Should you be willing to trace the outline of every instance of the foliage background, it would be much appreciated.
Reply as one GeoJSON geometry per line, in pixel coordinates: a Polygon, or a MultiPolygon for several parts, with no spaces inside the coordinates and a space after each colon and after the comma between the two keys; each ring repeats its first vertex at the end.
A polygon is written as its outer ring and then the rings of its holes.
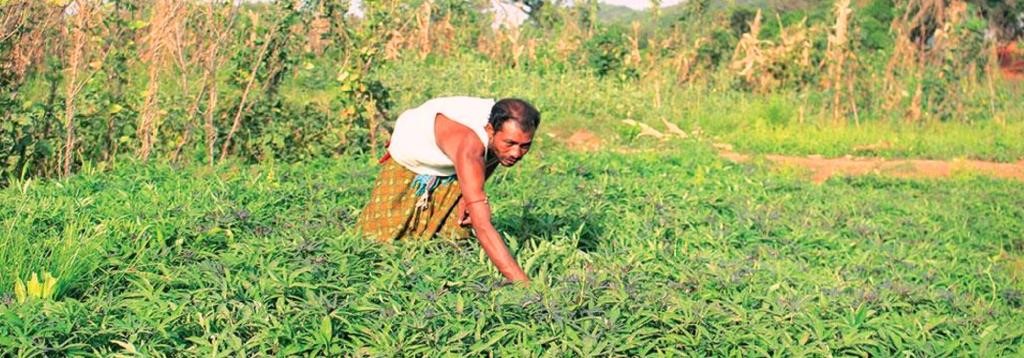
{"type": "Polygon", "coordinates": [[[998,66],[1001,46],[1019,37],[1020,2],[974,1],[690,1],[686,5],[636,13],[584,1],[571,5],[534,1],[527,25],[495,30],[483,2],[367,0],[363,18],[350,18],[344,1],[279,2],[238,6],[216,1],[130,0],[60,2],[0,0],[0,356],[455,355],[948,355],[1011,356],[1024,354],[1024,190],[1019,183],[960,173],[948,180],[902,180],[873,175],[809,184],[798,169],[721,160],[713,144],[726,142],[743,152],[1020,161],[1024,156],[1024,119],[1019,82],[1005,79],[998,66]],[[489,184],[499,229],[534,283],[529,287],[506,286],[474,242],[431,241],[381,245],[364,240],[351,228],[375,176],[374,166],[397,112],[442,95],[521,96],[538,105],[545,117],[534,151],[524,164],[498,173],[489,184]],[[45,271],[57,279],[53,295],[18,297],[17,284],[45,271]],[[679,126],[688,137],[660,140],[648,137],[624,119],[660,128],[679,126]],[[595,152],[571,151],[569,137],[585,131],[601,139],[595,152]]]}
{"type": "MultiPolygon", "coordinates": [[[[84,165],[114,167],[119,158],[212,164],[233,157],[252,162],[271,160],[294,161],[380,151],[396,113],[432,95],[461,94],[502,97],[516,95],[534,100],[568,129],[599,109],[615,114],[587,126],[613,126],[624,118],[657,123],[663,119],[691,129],[698,125],[732,141],[750,131],[769,131],[776,127],[799,138],[820,138],[825,134],[802,135],[864,126],[897,154],[933,157],[961,156],[1013,161],[1023,152],[1009,139],[1021,135],[1019,85],[1001,80],[996,49],[1019,36],[1020,24],[1011,19],[1022,10],[1018,2],[905,0],[863,0],[852,2],[694,1],[657,11],[637,12],[586,1],[571,5],[536,2],[524,27],[495,29],[484,1],[367,1],[361,19],[347,15],[349,4],[343,1],[280,2],[234,6],[229,2],[176,2],[164,0],[64,1],[5,1],[2,21],[0,105],[4,110],[0,132],[0,178],[69,175],[84,165]],[[639,94],[612,108],[599,104],[628,89],[639,94]],[[708,118],[725,104],[743,113],[732,118],[708,118]],[[904,143],[928,131],[942,132],[918,145],[904,143]],[[473,71],[446,71],[443,78],[419,77],[419,73],[438,74],[445,66],[473,71]],[[958,149],[963,141],[984,142],[993,135],[996,141],[968,146],[978,151],[958,149]],[[465,86],[443,88],[437,81],[465,86]],[[576,87],[561,85],[572,78],[576,87]]],[[[797,141],[745,144],[743,149],[841,153],[853,146],[841,133],[835,143],[808,145],[797,141]]]]}

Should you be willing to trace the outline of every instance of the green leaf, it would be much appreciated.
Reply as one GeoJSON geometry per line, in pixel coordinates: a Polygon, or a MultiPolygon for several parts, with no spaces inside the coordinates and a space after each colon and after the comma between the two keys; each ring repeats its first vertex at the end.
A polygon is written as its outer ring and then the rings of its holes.
{"type": "Polygon", "coordinates": [[[331,319],[329,315],[322,317],[320,328],[320,332],[325,340],[329,341],[333,336],[333,331],[331,319]]]}
{"type": "Polygon", "coordinates": [[[475,344],[471,347],[472,354],[478,354],[492,347],[499,341],[507,335],[508,331],[499,331],[501,332],[490,333],[491,337],[485,342],[479,342],[475,344]]]}

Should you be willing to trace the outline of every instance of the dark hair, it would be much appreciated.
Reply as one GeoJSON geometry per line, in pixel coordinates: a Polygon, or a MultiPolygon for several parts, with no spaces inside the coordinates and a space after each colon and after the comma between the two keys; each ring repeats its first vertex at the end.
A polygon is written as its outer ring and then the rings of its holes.
{"type": "Polygon", "coordinates": [[[540,114],[536,108],[524,100],[516,98],[505,98],[495,103],[491,110],[489,119],[489,123],[495,131],[500,131],[505,122],[509,120],[513,120],[518,124],[520,129],[525,132],[534,132],[540,123],[540,114]]]}

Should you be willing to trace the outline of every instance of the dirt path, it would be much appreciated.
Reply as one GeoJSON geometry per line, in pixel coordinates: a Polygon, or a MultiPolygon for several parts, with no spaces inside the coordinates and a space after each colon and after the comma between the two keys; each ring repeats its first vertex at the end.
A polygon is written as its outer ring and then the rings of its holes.
{"type": "MultiPolygon", "coordinates": [[[[910,159],[891,159],[847,156],[839,158],[825,158],[819,155],[795,156],[768,154],[762,157],[778,166],[795,167],[807,170],[810,174],[810,179],[816,183],[822,183],[834,176],[852,176],[872,174],[902,178],[947,178],[959,173],[976,173],[1006,179],[1024,181],[1024,160],[1013,163],[1004,163],[974,160],[932,160],[910,159]]],[[[579,151],[596,151],[604,147],[600,137],[586,130],[578,130],[563,141],[569,149],[579,151]]],[[[744,163],[754,160],[755,156],[735,152],[730,144],[714,144],[720,156],[734,162],[744,163]]],[[[655,131],[652,135],[660,138],[661,134],[655,131]]],[[[686,137],[679,131],[679,137],[686,137]]]]}
{"type": "MultiPolygon", "coordinates": [[[[816,155],[806,156],[789,156],[768,154],[763,157],[777,165],[804,168],[810,172],[812,181],[822,183],[833,176],[851,176],[873,174],[903,178],[946,178],[958,173],[968,172],[981,174],[999,178],[1024,181],[1024,161],[1013,163],[1003,163],[973,160],[950,160],[890,159],[848,156],[840,158],[825,158],[816,155]]],[[[715,146],[722,157],[735,162],[750,162],[754,157],[732,151],[730,146],[720,144],[715,146]]]]}

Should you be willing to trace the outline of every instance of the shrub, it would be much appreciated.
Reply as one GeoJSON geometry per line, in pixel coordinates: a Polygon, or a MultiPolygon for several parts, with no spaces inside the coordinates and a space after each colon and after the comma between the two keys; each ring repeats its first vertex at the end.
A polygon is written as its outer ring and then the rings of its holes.
{"type": "Polygon", "coordinates": [[[583,48],[589,68],[596,74],[601,77],[620,71],[623,67],[625,57],[629,52],[628,44],[625,31],[621,26],[614,25],[599,29],[598,33],[589,39],[584,43],[583,48]]]}

